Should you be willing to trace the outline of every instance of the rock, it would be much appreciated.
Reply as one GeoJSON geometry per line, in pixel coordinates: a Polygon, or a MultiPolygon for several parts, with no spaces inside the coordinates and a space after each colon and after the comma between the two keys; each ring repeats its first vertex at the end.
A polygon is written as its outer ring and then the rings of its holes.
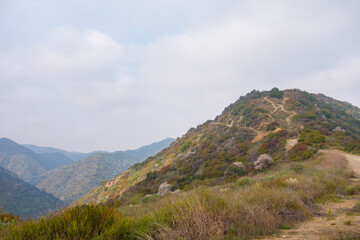
{"type": "Polygon", "coordinates": [[[272,158],[267,154],[263,154],[261,155],[260,155],[254,163],[254,169],[260,171],[266,168],[269,168],[270,166],[273,162],[272,158]]]}
{"type": "Polygon", "coordinates": [[[144,197],[146,198],[151,197],[152,197],[152,194],[146,194],[144,197]]]}
{"type": "Polygon", "coordinates": [[[336,132],[345,132],[345,129],[343,129],[339,126],[338,126],[331,131],[336,132]]]}
{"type": "Polygon", "coordinates": [[[240,168],[243,168],[243,163],[241,162],[233,162],[232,164],[240,168]]]}
{"type": "Polygon", "coordinates": [[[158,189],[158,194],[159,196],[163,196],[167,194],[171,193],[171,189],[172,185],[167,183],[168,182],[165,182],[161,184],[158,189]]]}

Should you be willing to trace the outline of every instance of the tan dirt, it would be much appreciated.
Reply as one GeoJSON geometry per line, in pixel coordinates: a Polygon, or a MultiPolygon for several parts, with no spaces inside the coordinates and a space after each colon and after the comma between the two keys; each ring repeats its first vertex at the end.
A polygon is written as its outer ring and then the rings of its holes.
{"type": "Polygon", "coordinates": [[[292,149],[298,142],[298,139],[288,139],[285,146],[286,151],[288,151],[292,149]]]}
{"type": "MultiPolygon", "coordinates": [[[[356,214],[348,215],[348,214],[356,203],[360,202],[360,196],[356,196],[354,197],[345,199],[335,203],[329,203],[322,206],[322,210],[320,216],[317,216],[308,221],[300,223],[292,229],[286,230],[282,230],[279,234],[256,239],[271,240],[289,239],[294,240],[303,240],[346,239],[360,239],[360,215],[356,214]],[[346,238],[347,234],[351,234],[358,238],[346,238]]],[[[348,167],[352,169],[360,178],[360,156],[350,154],[335,150],[322,150],[321,152],[325,155],[323,160],[329,163],[332,161],[339,161],[339,167],[345,167],[344,164],[348,163],[348,167]],[[347,161],[343,161],[345,157],[347,161]]],[[[356,182],[357,178],[353,181],[356,182]]]]}

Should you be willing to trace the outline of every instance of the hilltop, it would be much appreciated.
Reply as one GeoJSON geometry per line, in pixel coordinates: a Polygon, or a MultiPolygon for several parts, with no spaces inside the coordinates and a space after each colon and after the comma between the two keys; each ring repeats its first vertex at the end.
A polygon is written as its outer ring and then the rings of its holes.
{"type": "Polygon", "coordinates": [[[285,160],[296,161],[308,159],[314,155],[320,148],[336,148],[351,152],[360,152],[360,110],[351,104],[333,99],[322,94],[313,94],[296,89],[281,91],[275,88],[270,91],[259,92],[255,90],[245,96],[239,98],[236,102],[225,108],[223,112],[213,120],[208,121],[190,130],[166,149],[143,162],[134,165],[126,171],[94,189],[80,200],[84,203],[93,202],[105,202],[118,199],[129,199],[157,193],[160,184],[166,182],[171,185],[171,191],[178,190],[185,191],[199,185],[210,186],[219,185],[234,181],[241,176],[257,174],[253,164],[261,154],[268,154],[275,163],[285,160]]]}

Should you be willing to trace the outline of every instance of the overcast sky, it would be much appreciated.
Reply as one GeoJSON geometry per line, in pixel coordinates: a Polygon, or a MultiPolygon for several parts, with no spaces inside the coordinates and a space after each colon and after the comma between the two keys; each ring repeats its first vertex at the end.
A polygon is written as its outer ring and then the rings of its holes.
{"type": "Polygon", "coordinates": [[[56,0],[0,0],[0,137],[8,137],[18,142],[55,147],[76,151],[106,150],[110,151],[134,148],[170,137],[182,136],[188,129],[216,116],[229,104],[253,89],[268,90],[275,86],[282,89],[297,88],[311,92],[324,94],[360,106],[360,1],[356,0],[300,0],[264,1],[214,0],[134,0],[130,1],[56,0]]]}

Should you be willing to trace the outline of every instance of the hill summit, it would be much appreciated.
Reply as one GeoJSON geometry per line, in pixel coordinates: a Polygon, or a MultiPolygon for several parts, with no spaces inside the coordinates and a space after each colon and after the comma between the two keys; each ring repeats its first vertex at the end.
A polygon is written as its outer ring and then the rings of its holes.
{"type": "Polygon", "coordinates": [[[191,128],[188,132],[171,144],[168,148],[140,163],[135,164],[126,171],[118,175],[94,189],[79,201],[83,203],[92,202],[104,202],[114,199],[129,199],[135,196],[142,196],[157,193],[160,185],[167,186],[168,191],[180,190],[185,191],[199,185],[211,186],[234,181],[239,177],[245,175],[250,175],[263,170],[272,164],[284,160],[302,160],[312,157],[320,148],[336,148],[351,152],[360,152],[360,109],[348,103],[336,100],[321,94],[313,94],[296,89],[281,91],[274,87],[271,91],[258,91],[254,90],[224,109],[222,113],[213,120],[209,120],[195,128],[191,128]]]}

